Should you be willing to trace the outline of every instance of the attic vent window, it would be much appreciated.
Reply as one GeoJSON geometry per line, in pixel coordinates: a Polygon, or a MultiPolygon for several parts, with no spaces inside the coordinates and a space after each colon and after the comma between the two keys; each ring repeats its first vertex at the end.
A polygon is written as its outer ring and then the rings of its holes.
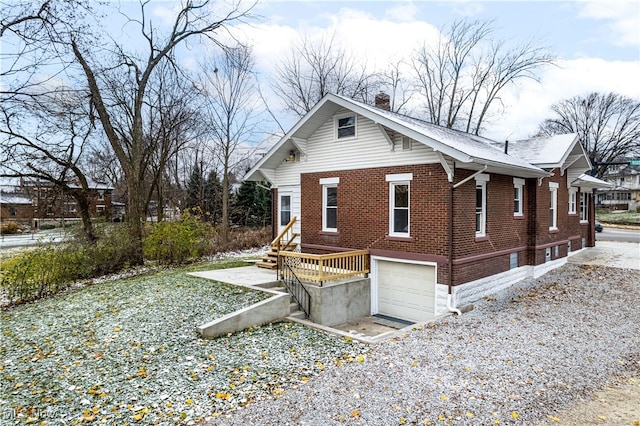
{"type": "Polygon", "coordinates": [[[335,118],[336,138],[337,139],[354,138],[356,135],[356,117],[354,113],[349,115],[342,115],[335,118]]]}
{"type": "Polygon", "coordinates": [[[402,150],[404,151],[408,151],[412,150],[412,139],[408,137],[404,136],[402,138],[402,150]]]}

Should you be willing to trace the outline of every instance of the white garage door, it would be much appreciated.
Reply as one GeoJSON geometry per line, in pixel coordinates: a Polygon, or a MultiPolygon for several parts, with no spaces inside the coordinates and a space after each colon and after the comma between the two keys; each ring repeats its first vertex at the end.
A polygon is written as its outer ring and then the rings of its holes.
{"type": "Polygon", "coordinates": [[[377,279],[378,313],[402,319],[414,321],[429,321],[435,317],[435,294],[436,270],[435,266],[379,260],[377,264],[377,279]]]}

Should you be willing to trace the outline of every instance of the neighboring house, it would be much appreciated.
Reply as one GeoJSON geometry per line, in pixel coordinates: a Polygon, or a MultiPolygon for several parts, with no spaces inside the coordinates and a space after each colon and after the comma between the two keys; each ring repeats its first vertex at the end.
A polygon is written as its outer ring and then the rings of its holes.
{"type": "MultiPolygon", "coordinates": [[[[28,200],[30,208],[23,207],[20,211],[22,222],[30,223],[37,228],[42,222],[64,220],[75,220],[80,218],[76,201],[71,195],[62,193],[60,189],[49,182],[33,179],[7,180],[1,184],[3,194],[11,194],[15,199],[20,198],[25,204],[28,200]]],[[[90,205],[89,210],[92,217],[112,218],[112,196],[113,188],[106,184],[90,181],[88,196],[90,205]]],[[[71,189],[80,189],[80,185],[70,184],[71,189]]],[[[4,206],[2,216],[4,219],[4,206]]],[[[18,211],[16,206],[16,215],[18,211]]]]}
{"type": "Polygon", "coordinates": [[[604,178],[605,181],[611,183],[611,187],[598,190],[596,203],[600,207],[621,210],[637,211],[640,207],[640,166],[624,165],[622,166],[610,166],[604,178]]]}
{"type": "Polygon", "coordinates": [[[33,220],[34,208],[31,199],[11,192],[0,191],[0,222],[11,221],[24,225],[30,225],[32,218],[33,220]]]}
{"type": "MultiPolygon", "coordinates": [[[[348,310],[362,304],[369,312],[415,321],[426,321],[456,309],[528,276],[538,275],[565,262],[569,252],[595,245],[593,189],[606,183],[584,175],[592,166],[575,134],[504,143],[442,127],[388,111],[388,97],[383,94],[376,96],[376,107],[331,94],[325,97],[284,136],[247,174],[246,180],[270,182],[273,189],[275,229],[280,232],[294,218],[293,230],[303,253],[336,253],[366,249],[369,259],[368,292],[343,292],[342,306],[348,310]]],[[[334,312],[335,319],[316,319],[312,310],[312,320],[322,323],[336,323],[345,317],[334,312]]],[[[306,289],[316,291],[311,284],[305,283],[306,289]]]]}

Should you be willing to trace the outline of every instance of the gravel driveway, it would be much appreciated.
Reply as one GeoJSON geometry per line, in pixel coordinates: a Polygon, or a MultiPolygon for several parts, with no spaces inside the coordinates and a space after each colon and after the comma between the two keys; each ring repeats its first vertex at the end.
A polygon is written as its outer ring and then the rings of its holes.
{"type": "Polygon", "coordinates": [[[340,424],[369,425],[420,424],[480,425],[499,424],[532,425],[544,420],[555,419],[560,412],[585,397],[592,397],[595,391],[625,378],[640,376],[640,327],[638,302],[640,298],[640,271],[570,263],[537,279],[528,279],[509,290],[477,302],[474,310],[457,318],[448,317],[374,346],[362,363],[353,363],[327,368],[323,374],[286,391],[282,395],[258,401],[230,414],[211,419],[209,424],[314,425],[340,424]]]}

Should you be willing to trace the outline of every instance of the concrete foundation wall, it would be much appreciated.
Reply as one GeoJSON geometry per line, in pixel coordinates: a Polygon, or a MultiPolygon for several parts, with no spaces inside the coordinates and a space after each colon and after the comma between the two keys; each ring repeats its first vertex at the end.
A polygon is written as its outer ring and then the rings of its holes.
{"type": "Polygon", "coordinates": [[[236,332],[253,326],[257,326],[279,320],[289,315],[290,311],[290,296],[287,292],[273,296],[267,299],[245,308],[226,315],[201,326],[197,326],[197,331],[203,338],[212,338],[227,334],[236,332]]]}
{"type": "Polygon", "coordinates": [[[312,285],[304,285],[311,297],[311,306],[310,319],[315,322],[324,325],[330,326],[347,322],[366,316],[371,315],[371,283],[370,278],[356,278],[356,279],[327,283],[320,287],[312,285]]]}
{"type": "MultiPolygon", "coordinates": [[[[453,305],[459,308],[465,305],[470,304],[484,297],[498,292],[509,287],[526,278],[538,278],[546,273],[567,263],[567,257],[563,257],[558,259],[535,266],[528,265],[524,266],[488,277],[453,287],[453,305]]],[[[437,284],[436,289],[436,314],[440,314],[448,312],[446,305],[448,292],[448,286],[441,284],[437,284]]],[[[579,251],[574,251],[569,255],[573,255],[579,251]]]]}

